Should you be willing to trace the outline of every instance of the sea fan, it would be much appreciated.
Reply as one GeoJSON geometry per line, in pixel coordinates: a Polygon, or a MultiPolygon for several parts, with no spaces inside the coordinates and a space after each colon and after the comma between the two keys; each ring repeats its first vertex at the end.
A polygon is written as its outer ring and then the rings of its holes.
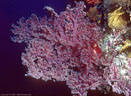
{"type": "MultiPolygon", "coordinates": [[[[122,71],[116,71],[123,67],[115,65],[116,61],[115,59],[117,55],[115,50],[112,46],[111,39],[105,39],[100,27],[95,23],[90,23],[84,11],[85,6],[83,2],[77,2],[75,7],[72,8],[68,5],[65,10],[58,15],[52,8],[46,7],[47,10],[51,12],[51,16],[48,20],[46,17],[38,18],[33,14],[30,18],[26,20],[23,18],[19,19],[18,25],[13,25],[12,32],[14,33],[14,37],[12,37],[12,41],[20,43],[23,42],[27,44],[26,52],[22,54],[22,62],[28,69],[26,76],[31,76],[37,79],[41,79],[45,81],[51,80],[56,81],[65,81],[74,96],[87,96],[88,91],[89,89],[94,90],[100,86],[109,85],[113,87],[113,91],[120,93],[124,93],[128,96],[131,94],[130,83],[125,83],[126,79],[121,79],[125,81],[121,81],[119,74],[122,71]],[[100,48],[100,41],[102,40],[107,43],[101,44],[105,47],[100,48]],[[107,46],[109,49],[106,53],[102,50],[107,46]],[[124,86],[122,89],[122,84],[124,86]]],[[[128,68],[131,62],[129,59],[128,68]]],[[[130,76],[128,76],[128,81],[130,81],[130,76]]],[[[129,74],[131,71],[127,70],[129,74]]],[[[112,39],[115,40],[115,38],[112,39]]]]}

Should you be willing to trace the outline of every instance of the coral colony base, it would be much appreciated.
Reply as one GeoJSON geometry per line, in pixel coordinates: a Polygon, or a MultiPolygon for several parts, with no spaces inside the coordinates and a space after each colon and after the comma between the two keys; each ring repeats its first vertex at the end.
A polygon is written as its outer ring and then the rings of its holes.
{"type": "Polygon", "coordinates": [[[26,76],[31,76],[37,79],[41,79],[45,81],[51,80],[56,81],[66,81],[66,83],[71,90],[72,96],[87,96],[89,88],[91,90],[99,89],[100,91],[104,88],[108,89],[109,87],[112,88],[113,92],[119,93],[119,94],[123,93],[127,96],[131,96],[131,58],[128,58],[124,52],[119,52],[122,46],[118,43],[122,41],[121,33],[123,35],[126,29],[113,30],[110,34],[106,34],[95,22],[91,23],[86,15],[84,8],[86,8],[85,4],[81,1],[82,2],[77,2],[75,7],[73,8],[69,5],[67,6],[65,11],[61,12],[59,16],[51,7],[46,7],[47,10],[51,12],[51,17],[47,19],[47,17],[37,18],[37,16],[33,14],[30,18],[26,20],[23,18],[19,19],[18,25],[13,25],[12,31],[14,35],[12,38],[13,41],[19,43],[23,42],[27,44],[25,51],[27,52],[22,53],[22,64],[28,67],[28,71],[26,76]]]}

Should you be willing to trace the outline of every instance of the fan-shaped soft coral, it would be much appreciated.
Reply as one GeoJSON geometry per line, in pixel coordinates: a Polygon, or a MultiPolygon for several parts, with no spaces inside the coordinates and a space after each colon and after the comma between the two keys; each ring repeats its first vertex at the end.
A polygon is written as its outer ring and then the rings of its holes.
{"type": "MultiPolygon", "coordinates": [[[[103,39],[103,33],[100,27],[95,24],[97,23],[90,23],[84,11],[85,6],[83,2],[78,2],[74,8],[68,6],[65,11],[61,12],[59,16],[51,7],[45,7],[51,12],[51,16],[48,20],[46,17],[41,18],[37,18],[37,16],[33,15],[28,19],[21,18],[18,23],[18,25],[13,25],[12,31],[15,35],[12,40],[19,43],[23,42],[27,44],[26,52],[22,54],[22,61],[23,65],[27,66],[28,69],[27,76],[31,76],[37,79],[41,79],[45,81],[51,80],[58,81],[65,81],[74,96],[87,96],[88,91],[89,89],[93,90],[101,86],[110,84],[115,92],[120,93],[124,93],[128,96],[130,95],[130,83],[125,84],[125,78],[124,81],[118,80],[120,71],[116,70],[123,67],[118,67],[114,64],[115,60],[116,53],[113,48],[109,46],[110,50],[106,53],[109,53],[104,56],[100,47],[99,44],[100,39],[103,39]],[[123,85],[125,86],[122,89],[121,86],[123,85]],[[114,82],[114,78],[116,78],[115,80],[114,82]]],[[[131,62],[129,59],[128,68],[131,64],[131,62]]],[[[129,79],[130,82],[130,77],[128,75],[129,79]]],[[[111,44],[107,44],[107,46],[111,44]]]]}
{"type": "MultiPolygon", "coordinates": [[[[24,41],[27,42],[28,46],[26,49],[26,53],[22,53],[22,60],[24,65],[28,67],[28,71],[27,75],[29,75],[33,77],[38,79],[41,78],[46,81],[49,80],[54,79],[60,81],[66,81],[67,85],[72,89],[72,93],[75,94],[77,93],[80,96],[84,96],[84,94],[86,94],[88,89],[94,89],[101,84],[102,77],[102,72],[99,68],[100,64],[99,59],[100,59],[102,54],[101,50],[98,45],[100,38],[102,38],[103,34],[99,27],[94,23],[90,23],[88,19],[89,18],[85,18],[86,14],[83,10],[85,6],[83,2],[81,2],[77,4],[75,8],[66,7],[66,11],[60,13],[60,15],[59,15],[54,12],[52,14],[53,18],[52,16],[48,21],[44,18],[39,19],[34,15],[26,21],[22,18],[19,22],[19,26],[13,26],[14,28],[13,33],[19,36],[14,38],[15,43],[16,42],[20,42],[24,41]]],[[[52,9],[48,7],[46,7],[47,9],[51,11],[52,9]]]]}

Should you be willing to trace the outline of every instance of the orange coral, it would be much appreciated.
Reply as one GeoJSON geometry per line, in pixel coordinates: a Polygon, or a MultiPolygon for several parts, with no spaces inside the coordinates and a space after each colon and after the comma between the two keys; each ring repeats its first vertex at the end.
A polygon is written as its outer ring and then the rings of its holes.
{"type": "Polygon", "coordinates": [[[84,0],[89,4],[94,4],[95,5],[100,3],[102,1],[100,0],[84,0]]]}

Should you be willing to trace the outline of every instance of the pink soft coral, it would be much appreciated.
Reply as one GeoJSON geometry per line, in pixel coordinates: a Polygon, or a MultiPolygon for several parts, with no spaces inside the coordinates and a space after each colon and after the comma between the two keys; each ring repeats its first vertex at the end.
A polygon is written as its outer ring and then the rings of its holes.
{"type": "Polygon", "coordinates": [[[19,22],[19,26],[17,26],[13,25],[14,29],[15,30],[12,30],[15,35],[19,35],[12,39],[16,42],[25,42],[29,45],[26,49],[26,53],[22,53],[22,60],[24,65],[28,67],[28,71],[27,75],[29,75],[33,77],[38,79],[41,78],[46,81],[49,80],[53,79],[59,81],[66,81],[67,85],[72,89],[72,93],[74,94],[78,94],[80,96],[84,96],[84,94],[86,94],[88,89],[94,89],[99,85],[101,84],[102,76],[102,72],[99,68],[100,64],[99,61],[101,53],[101,49],[98,47],[97,43],[102,37],[102,32],[98,26],[94,23],[90,23],[85,15],[86,15],[83,10],[85,6],[83,2],[79,2],[81,3],[77,3],[75,8],[66,7],[66,11],[60,13],[60,15],[59,15],[53,11],[50,7],[46,7],[48,10],[52,12],[52,17],[48,20],[45,18],[41,18],[40,20],[34,15],[26,21],[22,18],[19,22]]]}
{"type": "MultiPolygon", "coordinates": [[[[74,96],[87,96],[87,93],[88,89],[95,89],[100,86],[109,84],[113,80],[109,77],[111,76],[115,76],[117,72],[113,68],[117,67],[112,63],[112,62],[113,55],[113,54],[116,54],[111,51],[112,54],[104,57],[101,50],[98,45],[99,41],[103,38],[103,33],[100,28],[95,24],[97,23],[90,23],[84,11],[85,6],[83,2],[78,2],[77,4],[76,2],[76,7],[72,8],[69,5],[66,9],[66,11],[61,12],[59,16],[52,8],[48,7],[46,7],[51,13],[51,17],[48,19],[45,17],[39,19],[36,15],[31,15],[33,16],[26,20],[25,21],[23,17],[19,20],[18,25],[13,25],[13,29],[12,31],[15,36],[11,39],[15,42],[22,43],[20,42],[25,42],[27,45],[26,52],[22,54],[22,59],[23,65],[27,66],[28,69],[27,76],[31,76],[37,79],[41,79],[45,81],[51,80],[58,81],[66,81],[66,83],[71,90],[72,94],[74,94],[74,96]]],[[[127,88],[128,90],[126,92],[130,92],[130,88],[127,88]]],[[[125,92],[126,86],[124,87],[125,89],[121,92],[125,92]]]]}

